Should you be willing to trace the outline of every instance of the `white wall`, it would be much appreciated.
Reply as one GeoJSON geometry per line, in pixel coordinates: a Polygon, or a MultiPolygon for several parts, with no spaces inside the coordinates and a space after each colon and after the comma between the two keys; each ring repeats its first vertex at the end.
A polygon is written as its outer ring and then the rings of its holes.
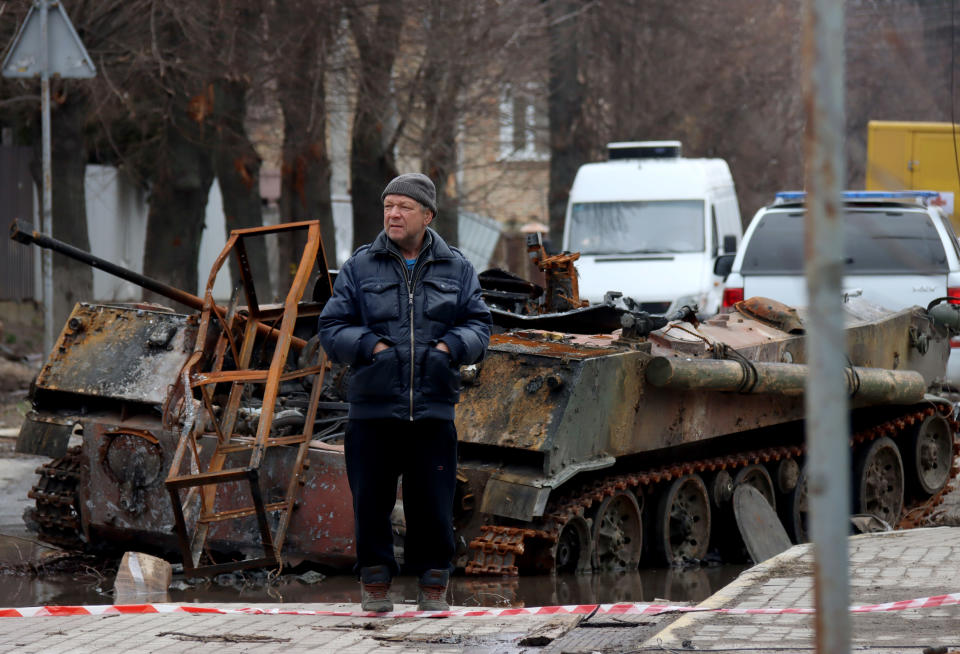
{"type": "MultiPolygon", "coordinates": [[[[85,191],[89,239],[93,254],[139,273],[143,268],[143,258],[148,209],[146,192],[112,166],[88,165],[86,169],[85,191]]],[[[211,187],[206,210],[205,227],[202,234],[198,267],[198,289],[185,289],[202,296],[211,266],[226,242],[225,222],[219,185],[215,180],[211,187]]],[[[139,286],[94,269],[93,292],[96,301],[115,302],[139,301],[143,295],[139,286]]],[[[225,264],[214,285],[214,296],[219,299],[228,299],[231,290],[230,269],[225,264]]]]}

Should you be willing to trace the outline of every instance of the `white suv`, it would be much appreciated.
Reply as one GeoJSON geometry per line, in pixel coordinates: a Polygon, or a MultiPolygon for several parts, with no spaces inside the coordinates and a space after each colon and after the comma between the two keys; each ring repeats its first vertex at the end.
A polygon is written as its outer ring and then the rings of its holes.
{"type": "MultiPolygon", "coordinates": [[[[844,192],[844,248],[846,257],[842,291],[892,311],[915,305],[926,307],[931,300],[948,295],[960,298],[960,244],[949,220],[935,204],[940,194],[926,191],[879,192],[865,191],[844,192]]],[[[805,194],[801,192],[777,193],[774,203],[759,210],[747,228],[737,254],[717,261],[717,272],[722,275],[726,266],[732,265],[726,278],[722,306],[729,307],[746,297],[759,296],[772,298],[793,306],[805,306],[807,302],[804,257],[805,194]]],[[[946,379],[953,385],[960,385],[960,355],[952,348],[946,379]]],[[[960,338],[953,338],[953,348],[960,348],[960,338]]]]}

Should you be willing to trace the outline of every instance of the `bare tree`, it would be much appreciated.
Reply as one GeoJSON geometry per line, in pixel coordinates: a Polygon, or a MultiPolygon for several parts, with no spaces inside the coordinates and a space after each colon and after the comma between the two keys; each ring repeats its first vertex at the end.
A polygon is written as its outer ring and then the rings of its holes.
{"type": "MultiPolygon", "coordinates": [[[[225,229],[229,235],[230,230],[263,226],[260,190],[260,174],[261,160],[246,131],[244,121],[247,114],[247,101],[252,81],[263,68],[263,37],[259,3],[252,0],[235,0],[229,13],[221,2],[217,19],[220,30],[215,35],[223,61],[223,71],[213,82],[213,110],[210,119],[213,130],[213,168],[220,187],[225,217],[225,229]]],[[[262,296],[270,287],[266,248],[263,240],[258,238],[247,243],[246,253],[256,288],[262,296]]],[[[239,269],[234,259],[230,261],[234,280],[239,279],[239,269]]],[[[273,298],[258,297],[262,303],[273,298]]]]}
{"type": "Polygon", "coordinates": [[[394,151],[399,128],[393,125],[395,113],[394,99],[391,87],[391,77],[397,53],[404,13],[404,3],[399,0],[384,0],[361,7],[359,0],[346,0],[347,14],[357,53],[357,95],[351,139],[351,190],[354,219],[354,245],[358,246],[373,240],[382,228],[382,209],[380,197],[383,188],[397,173],[394,151]]]}
{"type": "Polygon", "coordinates": [[[583,47],[582,15],[591,9],[589,0],[543,0],[546,9],[549,50],[549,81],[548,96],[550,135],[549,227],[557,244],[563,231],[566,208],[570,189],[579,166],[588,161],[596,136],[590,132],[585,119],[586,90],[583,67],[589,62],[583,62],[583,47]]]}
{"type": "MultiPolygon", "coordinates": [[[[90,248],[85,207],[85,167],[90,157],[91,133],[96,128],[95,113],[106,90],[102,74],[93,80],[54,80],[52,87],[51,128],[52,170],[52,208],[53,236],[85,250],[90,248]]],[[[75,1],[66,8],[81,40],[99,69],[129,66],[117,45],[117,33],[142,34],[144,3],[138,0],[75,1]]],[[[11,100],[2,104],[0,118],[5,123],[22,126],[36,147],[32,171],[37,186],[42,188],[41,134],[39,116],[39,84],[37,80],[2,81],[3,96],[11,100]]],[[[92,270],[87,266],[54,254],[54,328],[62,326],[77,301],[92,297],[92,270]]],[[[8,44],[26,16],[29,5],[6,3],[0,13],[0,33],[8,44]]]]}
{"type": "MultiPolygon", "coordinates": [[[[330,192],[331,165],[326,142],[327,110],[325,88],[331,49],[335,41],[340,20],[340,9],[336,0],[285,0],[275,5],[270,15],[270,23],[272,71],[276,81],[278,98],[283,114],[283,158],[281,172],[281,219],[285,221],[316,219],[321,222],[321,233],[328,265],[336,265],[336,243],[330,192]]],[[[300,246],[295,236],[287,235],[280,240],[279,279],[289,279],[292,273],[290,267],[300,246]]]]}

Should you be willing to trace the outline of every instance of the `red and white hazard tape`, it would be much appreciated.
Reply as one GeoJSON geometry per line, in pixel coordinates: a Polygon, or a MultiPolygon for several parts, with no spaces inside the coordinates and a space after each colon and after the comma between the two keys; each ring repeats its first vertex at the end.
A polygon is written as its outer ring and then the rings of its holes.
{"type": "MultiPolygon", "coordinates": [[[[633,603],[618,603],[516,608],[464,608],[445,611],[396,611],[388,613],[374,613],[361,611],[311,610],[245,607],[241,608],[223,608],[193,605],[158,604],[70,606],[50,606],[0,609],[0,617],[34,617],[100,615],[189,613],[196,614],[291,615],[357,617],[469,617],[492,616],[588,614],[624,615],[638,614],[651,615],[675,612],[707,612],[743,615],[748,614],[814,614],[814,608],[703,608],[687,606],[633,603]]],[[[933,608],[960,605],[960,593],[949,594],[880,604],[851,606],[850,613],[866,613],[933,608]]]]}

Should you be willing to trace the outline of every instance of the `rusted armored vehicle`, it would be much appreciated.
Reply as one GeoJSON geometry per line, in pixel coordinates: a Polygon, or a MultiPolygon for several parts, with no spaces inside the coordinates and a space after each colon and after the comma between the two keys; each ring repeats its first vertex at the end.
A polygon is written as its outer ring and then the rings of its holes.
{"type": "MultiPolygon", "coordinates": [[[[756,487],[777,510],[794,539],[805,539],[803,389],[807,372],[802,312],[757,297],[701,323],[690,310],[671,317],[648,314],[613,296],[602,305],[583,306],[576,294],[574,255],[547,256],[534,239],[530,252],[547,276],[547,290],[505,273],[485,272],[480,279],[498,327],[482,363],[461,369],[463,388],[457,415],[460,458],[455,518],[459,548],[457,564],[471,574],[515,574],[525,571],[623,569],[704,559],[714,545],[729,552],[733,520],[731,498],[742,483],[756,487]]],[[[56,458],[41,469],[31,519],[42,537],[74,546],[106,544],[180,554],[187,571],[199,574],[306,559],[337,568],[352,564],[352,515],[340,444],[349,371],[330,366],[309,339],[331,286],[314,222],[287,228],[311,230],[294,284],[282,308],[258,305],[243,244],[264,230],[236,231],[212,271],[205,298],[172,297],[199,313],[186,315],[126,306],[78,305],[34,384],[33,405],[17,444],[22,451],[45,452],[56,458]],[[229,255],[239,260],[240,290],[226,307],[212,301],[212,280],[229,255]],[[78,432],[81,445],[65,449],[70,432],[78,432]]],[[[936,503],[951,476],[956,428],[952,404],[940,396],[951,336],[960,326],[956,306],[946,303],[892,313],[852,302],[846,308],[851,416],[852,451],[855,513],[871,514],[896,527],[908,508],[936,503]]],[[[50,238],[15,230],[14,236],[81,257],[50,238]]],[[[118,269],[112,271],[170,296],[170,289],[118,269]]],[[[395,514],[402,541],[402,499],[395,514]]]]}

